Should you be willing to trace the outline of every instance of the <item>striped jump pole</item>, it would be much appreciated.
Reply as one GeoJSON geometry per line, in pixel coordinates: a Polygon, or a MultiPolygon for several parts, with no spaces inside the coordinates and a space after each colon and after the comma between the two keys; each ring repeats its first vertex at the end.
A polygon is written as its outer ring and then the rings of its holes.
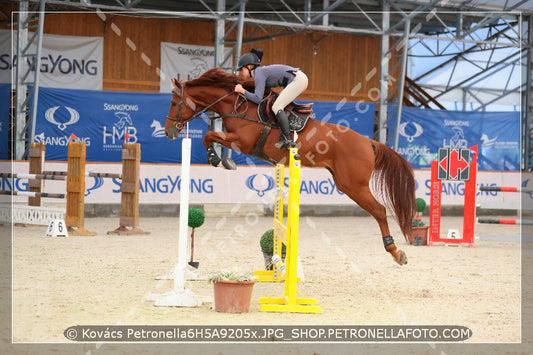
{"type": "MultiPolygon", "coordinates": [[[[88,177],[111,178],[122,179],[122,174],[118,173],[109,173],[89,172],[85,172],[85,176],[88,177]]],[[[44,176],[45,175],[62,176],[68,176],[68,173],[65,171],[43,171],[44,176]]]]}
{"type": "Polygon", "coordinates": [[[515,192],[528,193],[532,193],[533,189],[531,188],[509,187],[511,186],[480,186],[479,189],[481,191],[502,192],[515,192]]]}
{"type": "Polygon", "coordinates": [[[516,225],[533,225],[533,220],[512,219],[506,219],[482,218],[478,218],[477,221],[478,223],[489,224],[497,224],[516,225]]]}
{"type": "MultiPolygon", "coordinates": [[[[30,174],[4,175],[8,176],[29,179],[28,190],[37,194],[31,196],[49,197],[53,195],[43,193],[44,184],[44,176],[49,180],[66,180],[66,212],[65,221],[70,235],[78,235],[91,236],[97,234],[88,230],[84,227],[85,204],[84,199],[86,177],[103,178],[113,178],[121,180],[121,206],[120,227],[111,233],[131,235],[136,234],[150,234],[139,228],[139,197],[140,189],[139,184],[140,162],[140,143],[125,143],[122,152],[122,158],[123,162],[122,173],[111,173],[85,172],[86,158],[86,146],[84,142],[70,142],[68,148],[68,162],[67,171],[44,171],[45,145],[41,143],[32,143],[30,150],[30,174]]],[[[30,206],[40,206],[42,201],[38,200],[33,204],[29,203],[30,206]]]]}
{"type": "Polygon", "coordinates": [[[21,191],[12,191],[0,190],[0,195],[14,195],[32,197],[55,198],[62,199],[66,197],[66,195],[64,194],[52,193],[39,192],[21,191]]]}
{"type": "Polygon", "coordinates": [[[7,178],[29,179],[42,180],[66,180],[66,176],[63,176],[51,174],[35,174],[15,173],[0,173],[0,177],[7,178]]]}
{"type": "Polygon", "coordinates": [[[85,176],[92,177],[107,178],[111,178],[122,179],[122,174],[116,173],[103,173],[93,172],[89,172],[85,174],[87,175],[85,176]]]}
{"type": "Polygon", "coordinates": [[[88,230],[84,227],[85,204],[84,199],[86,177],[103,178],[113,178],[121,180],[121,206],[120,227],[111,233],[131,235],[136,234],[150,234],[139,228],[139,200],[140,144],[124,144],[122,155],[123,160],[122,173],[85,172],[86,154],[86,146],[84,142],[70,142],[68,148],[68,162],[67,171],[44,171],[46,148],[44,142],[30,144],[29,174],[21,173],[0,173],[0,178],[9,178],[28,179],[28,191],[0,191],[4,195],[11,195],[28,196],[28,203],[29,207],[41,208],[41,197],[56,198],[66,198],[66,208],[65,223],[71,235],[93,236],[97,234],[88,230]],[[44,180],[59,180],[66,181],[66,194],[48,193],[43,192],[44,186],[44,180]]]}

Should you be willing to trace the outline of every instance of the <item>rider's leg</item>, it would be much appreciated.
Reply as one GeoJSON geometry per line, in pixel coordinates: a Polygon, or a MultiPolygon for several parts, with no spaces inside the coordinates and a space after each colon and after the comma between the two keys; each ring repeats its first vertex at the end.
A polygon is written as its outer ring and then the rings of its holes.
{"type": "Polygon", "coordinates": [[[302,71],[297,71],[295,74],[295,78],[280,92],[278,97],[271,108],[275,114],[284,138],[280,142],[276,143],[276,147],[283,149],[289,148],[295,145],[290,136],[290,130],[287,116],[284,112],[284,108],[307,88],[308,80],[307,76],[302,71]]]}
{"type": "Polygon", "coordinates": [[[276,118],[281,130],[283,137],[279,142],[275,143],[275,146],[280,149],[288,149],[292,147],[296,147],[296,142],[295,144],[290,135],[290,130],[288,118],[285,113],[283,108],[276,113],[276,118]]]}

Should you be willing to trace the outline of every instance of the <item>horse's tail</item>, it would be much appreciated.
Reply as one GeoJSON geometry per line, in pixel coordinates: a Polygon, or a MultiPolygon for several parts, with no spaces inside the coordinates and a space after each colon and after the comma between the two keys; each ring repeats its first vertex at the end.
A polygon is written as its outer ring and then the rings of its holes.
{"type": "Polygon", "coordinates": [[[381,191],[381,199],[386,205],[394,211],[395,217],[406,240],[412,234],[412,223],[416,213],[415,181],[413,171],[411,165],[401,156],[396,151],[381,143],[373,141],[376,151],[375,165],[373,175],[373,186],[376,193],[381,191]]]}

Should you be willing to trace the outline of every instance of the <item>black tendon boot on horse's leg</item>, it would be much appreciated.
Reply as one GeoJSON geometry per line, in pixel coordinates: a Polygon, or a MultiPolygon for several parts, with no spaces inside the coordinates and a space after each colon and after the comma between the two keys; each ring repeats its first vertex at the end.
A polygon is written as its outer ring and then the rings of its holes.
{"type": "Polygon", "coordinates": [[[217,167],[220,165],[221,161],[221,160],[216,151],[213,145],[210,145],[207,149],[208,159],[211,165],[215,167],[217,167]]]}
{"type": "Polygon", "coordinates": [[[404,251],[398,250],[395,244],[392,236],[385,236],[387,237],[383,237],[383,241],[385,249],[385,250],[391,254],[396,262],[400,265],[408,264],[407,263],[407,257],[404,251]]]}
{"type": "Polygon", "coordinates": [[[296,143],[292,141],[290,134],[290,130],[288,118],[283,110],[279,110],[276,114],[276,118],[283,136],[284,138],[275,144],[275,147],[279,149],[289,149],[292,147],[296,147],[296,143]]]}

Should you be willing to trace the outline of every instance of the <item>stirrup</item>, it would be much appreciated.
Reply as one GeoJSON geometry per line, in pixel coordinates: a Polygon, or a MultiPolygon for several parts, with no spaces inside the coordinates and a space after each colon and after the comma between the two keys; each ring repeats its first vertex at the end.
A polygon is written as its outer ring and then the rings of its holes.
{"type": "Polygon", "coordinates": [[[275,143],[275,147],[279,149],[289,149],[297,146],[295,142],[290,139],[285,139],[275,143]]]}

